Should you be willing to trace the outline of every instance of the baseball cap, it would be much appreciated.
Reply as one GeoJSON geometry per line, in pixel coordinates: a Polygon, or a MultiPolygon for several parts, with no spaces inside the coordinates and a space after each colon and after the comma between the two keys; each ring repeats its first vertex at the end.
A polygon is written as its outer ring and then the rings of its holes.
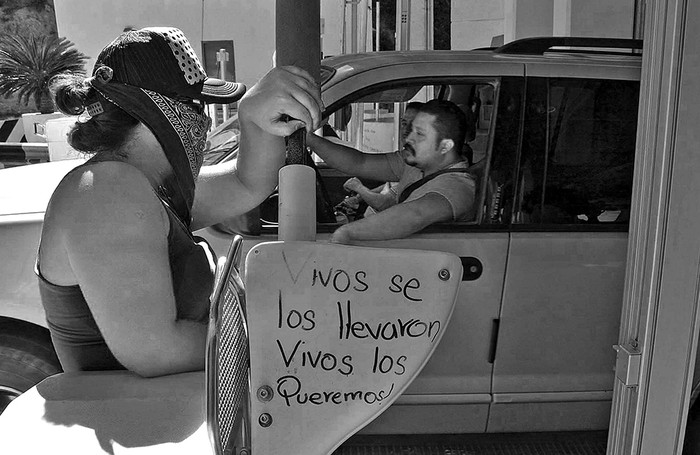
{"type": "Polygon", "coordinates": [[[238,100],[244,95],[246,88],[244,84],[208,77],[188,40],[182,31],[173,27],[150,27],[124,32],[103,49],[97,59],[93,72],[93,77],[102,67],[110,67],[111,81],[153,91],[178,100],[198,100],[209,103],[230,103],[238,100]]]}

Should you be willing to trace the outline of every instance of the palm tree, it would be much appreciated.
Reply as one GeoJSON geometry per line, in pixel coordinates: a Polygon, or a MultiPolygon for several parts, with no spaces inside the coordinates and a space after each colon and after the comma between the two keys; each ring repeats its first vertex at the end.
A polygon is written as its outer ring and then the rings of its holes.
{"type": "Polygon", "coordinates": [[[85,74],[84,66],[88,58],[73,47],[73,43],[65,38],[60,38],[54,35],[37,36],[31,35],[1,35],[0,40],[0,94],[7,98],[14,94],[18,95],[20,103],[28,104],[30,99],[34,100],[37,109],[42,113],[49,113],[55,111],[49,91],[49,82],[52,77],[64,73],[85,74]]]}

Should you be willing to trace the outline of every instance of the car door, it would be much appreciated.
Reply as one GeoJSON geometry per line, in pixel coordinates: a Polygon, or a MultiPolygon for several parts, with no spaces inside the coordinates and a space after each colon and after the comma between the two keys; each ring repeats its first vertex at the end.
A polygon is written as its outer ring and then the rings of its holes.
{"type": "MultiPolygon", "coordinates": [[[[447,223],[433,226],[406,239],[362,243],[373,247],[443,251],[455,254],[462,259],[465,270],[454,313],[441,341],[428,363],[394,406],[363,430],[367,433],[446,432],[465,432],[484,431],[490,400],[491,354],[492,336],[501,298],[508,237],[501,224],[481,215],[479,220],[462,223],[447,223]]],[[[368,153],[393,152],[398,146],[397,131],[403,105],[410,101],[423,101],[436,97],[450,99],[468,111],[473,125],[473,133],[469,136],[474,161],[478,161],[484,174],[496,128],[493,107],[498,93],[499,81],[495,79],[452,78],[444,80],[392,82],[386,88],[376,87],[370,92],[361,93],[359,99],[349,103],[352,119],[339,135],[354,146],[368,153]],[[470,111],[477,104],[485,110],[470,111]]],[[[336,226],[324,226],[319,241],[323,241],[336,226]]],[[[333,187],[338,188],[347,176],[343,176],[333,187]]],[[[329,189],[330,194],[337,194],[336,189],[329,189]]],[[[478,195],[484,195],[483,188],[478,195]]]]}
{"type": "MultiPolygon", "coordinates": [[[[505,229],[507,220],[502,217],[503,207],[511,204],[504,192],[506,182],[513,179],[518,138],[519,109],[523,83],[521,78],[500,78],[475,84],[479,103],[476,133],[469,143],[474,153],[474,169],[482,166],[478,196],[481,211],[478,221],[469,224],[452,223],[433,226],[407,239],[365,243],[371,246],[445,251],[458,255],[463,260],[464,274],[454,313],[442,340],[427,365],[396,404],[365,429],[365,433],[408,432],[484,432],[490,400],[490,390],[495,338],[507,256],[508,234],[505,229]]],[[[444,96],[450,98],[472,90],[471,80],[452,81],[444,96]]],[[[475,105],[455,99],[459,105],[475,105]]]]}
{"type": "Polygon", "coordinates": [[[522,150],[520,156],[502,307],[500,314],[500,329],[493,373],[493,404],[490,411],[488,432],[606,429],[608,425],[615,355],[612,347],[618,337],[625,267],[639,89],[638,81],[621,79],[532,77],[527,81],[522,150]]]}
{"type": "MultiPolygon", "coordinates": [[[[464,433],[485,431],[490,403],[493,352],[505,272],[508,245],[507,218],[502,215],[512,203],[514,175],[523,89],[522,66],[507,62],[496,67],[417,64],[409,71],[388,72],[386,68],[360,72],[355,82],[351,77],[333,86],[332,96],[324,93],[324,102],[330,106],[328,124],[334,131],[325,131],[368,153],[391,152],[398,147],[399,121],[406,103],[443,97],[459,104],[471,117],[473,129],[469,144],[473,151],[474,171],[479,174],[477,201],[480,207],[477,221],[438,224],[405,239],[363,243],[368,246],[450,252],[462,258],[465,272],[453,315],[440,343],[424,369],[394,405],[362,431],[366,433],[464,433]],[[509,73],[512,77],[495,77],[484,70],[509,73]],[[478,73],[471,77],[458,75],[459,71],[478,73]],[[449,75],[439,77],[441,71],[449,75]]],[[[338,204],[346,194],[341,184],[350,177],[317,162],[331,206],[338,204]]],[[[277,240],[274,224],[264,224],[259,237],[245,237],[244,253],[261,241],[277,240]]],[[[334,223],[318,223],[316,240],[323,243],[340,224],[334,223]]],[[[274,210],[263,209],[267,218],[274,217],[274,210]]],[[[363,182],[368,186],[384,182],[363,182]]]]}

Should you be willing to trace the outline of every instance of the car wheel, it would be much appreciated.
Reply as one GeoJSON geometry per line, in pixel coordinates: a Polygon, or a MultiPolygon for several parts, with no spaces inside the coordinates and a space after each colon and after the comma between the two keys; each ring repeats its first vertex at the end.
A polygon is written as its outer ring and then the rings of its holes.
{"type": "Polygon", "coordinates": [[[2,413],[12,400],[45,378],[62,371],[47,331],[39,327],[17,321],[12,322],[4,320],[0,322],[0,413],[2,413]]]}

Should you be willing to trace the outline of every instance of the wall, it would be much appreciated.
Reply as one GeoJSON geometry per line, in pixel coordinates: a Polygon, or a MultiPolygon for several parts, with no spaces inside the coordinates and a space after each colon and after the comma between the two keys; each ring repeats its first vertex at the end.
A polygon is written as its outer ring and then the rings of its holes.
{"type": "Polygon", "coordinates": [[[515,27],[513,38],[518,39],[526,37],[541,36],[551,36],[553,33],[553,0],[511,0],[515,6],[515,19],[514,23],[515,27]]]}
{"type": "MultiPolygon", "coordinates": [[[[87,65],[88,72],[92,70],[95,60],[101,49],[128,26],[139,28],[149,26],[174,26],[181,29],[188,38],[198,56],[202,58],[201,40],[233,40],[236,75],[237,80],[251,86],[271,68],[275,41],[275,0],[236,1],[228,0],[118,0],[59,0],[55,5],[58,33],[74,42],[77,49],[91,57],[87,65]]],[[[345,0],[321,0],[321,9],[325,24],[325,32],[323,38],[324,55],[335,55],[340,53],[340,43],[342,31],[342,6],[345,0]]]]}
{"type": "Polygon", "coordinates": [[[427,49],[428,39],[426,36],[426,0],[411,0],[410,9],[410,49],[419,50],[423,50],[427,49]]]}
{"type": "Polygon", "coordinates": [[[503,34],[503,41],[507,42],[517,39],[536,36],[580,36],[632,38],[634,22],[634,0],[587,0],[583,1],[565,0],[452,0],[452,21],[451,28],[453,49],[470,49],[492,45],[493,38],[503,34]]]}
{"type": "Polygon", "coordinates": [[[452,0],[452,22],[451,27],[452,49],[466,50],[478,47],[490,46],[493,37],[504,34],[504,0],[452,0]]]}
{"type": "MultiPolygon", "coordinates": [[[[74,42],[77,49],[91,57],[87,67],[91,70],[98,52],[127,26],[137,27],[173,25],[183,31],[200,57],[202,40],[234,40],[236,79],[251,86],[271,68],[275,37],[275,0],[147,0],[62,0],[55,3],[58,33],[74,42]]],[[[494,37],[502,36],[505,42],[524,37],[554,34],[580,36],[632,37],[634,14],[634,0],[589,0],[576,2],[572,0],[452,0],[452,49],[469,49],[491,45],[494,37]]],[[[323,55],[335,55],[340,54],[344,0],[321,0],[323,55]]],[[[425,0],[411,0],[411,49],[425,49],[425,0]]],[[[346,7],[347,22],[350,23],[350,8],[346,7]]]]}
{"type": "MultiPolygon", "coordinates": [[[[322,56],[331,56],[341,54],[343,28],[342,28],[344,0],[321,0],[321,24],[322,56]]],[[[349,17],[350,9],[348,4],[346,13],[349,17]]]]}
{"type": "Polygon", "coordinates": [[[190,40],[197,54],[201,52],[201,3],[193,1],[163,0],[151,0],[147,1],[133,0],[110,1],[102,0],[59,0],[55,4],[57,27],[59,36],[64,36],[75,43],[76,48],[90,57],[86,67],[91,71],[99,51],[128,26],[139,28],[147,26],[165,26],[170,25],[180,28],[190,40]]]}
{"type": "Polygon", "coordinates": [[[254,2],[239,1],[234,8],[229,0],[182,1],[178,0],[122,0],[118,1],[96,0],[60,0],[55,5],[59,36],[65,36],[76,44],[77,49],[91,57],[87,66],[90,71],[101,49],[128,26],[139,28],[149,26],[174,26],[181,29],[189,39],[195,51],[201,59],[201,40],[233,40],[236,65],[236,77],[240,81],[252,86],[272,65],[272,52],[274,48],[274,0],[258,0],[254,2]]]}
{"type": "Polygon", "coordinates": [[[275,45],[275,23],[274,0],[239,1],[233,2],[229,0],[207,0],[203,2],[204,6],[203,40],[233,40],[236,68],[236,79],[250,87],[273,66],[273,53],[275,45]]]}
{"type": "Polygon", "coordinates": [[[634,22],[634,0],[587,0],[583,2],[570,1],[571,5],[571,36],[591,36],[625,38],[632,38],[634,22]]]}

